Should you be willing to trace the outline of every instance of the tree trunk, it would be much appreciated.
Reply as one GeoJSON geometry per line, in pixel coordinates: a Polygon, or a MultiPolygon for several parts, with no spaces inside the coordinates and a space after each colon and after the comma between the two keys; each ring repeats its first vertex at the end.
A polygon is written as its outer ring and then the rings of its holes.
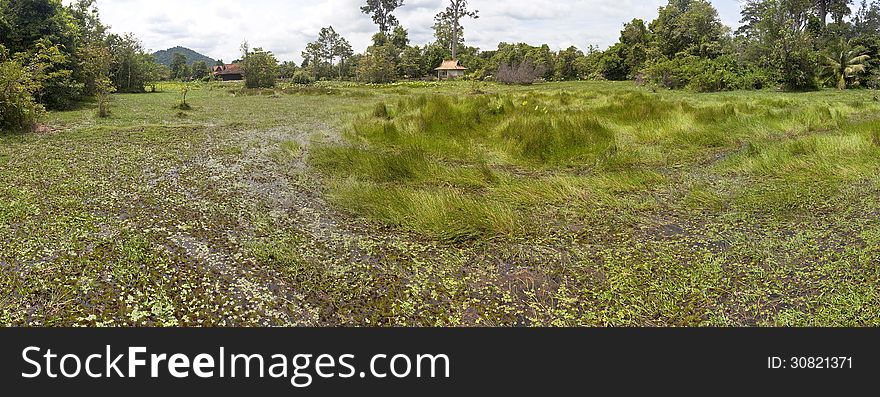
{"type": "Polygon", "coordinates": [[[828,0],[819,0],[817,8],[817,15],[823,27],[826,25],[826,21],[829,13],[828,8],[828,0]]]}
{"type": "Polygon", "coordinates": [[[453,6],[454,9],[453,18],[452,47],[452,60],[457,60],[457,46],[458,36],[457,38],[459,27],[459,8],[458,3],[456,0],[453,6]]]}

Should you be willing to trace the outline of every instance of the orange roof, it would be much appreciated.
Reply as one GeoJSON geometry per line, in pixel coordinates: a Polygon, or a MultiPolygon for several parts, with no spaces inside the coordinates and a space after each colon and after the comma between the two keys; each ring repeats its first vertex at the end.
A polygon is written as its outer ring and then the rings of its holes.
{"type": "Polygon", "coordinates": [[[468,69],[459,65],[457,60],[444,60],[441,65],[440,67],[434,69],[437,70],[466,70],[468,69]]]}
{"type": "Polygon", "coordinates": [[[220,75],[243,74],[239,64],[228,64],[222,67],[215,67],[214,73],[220,75]],[[217,68],[221,68],[218,71],[217,68]]]}

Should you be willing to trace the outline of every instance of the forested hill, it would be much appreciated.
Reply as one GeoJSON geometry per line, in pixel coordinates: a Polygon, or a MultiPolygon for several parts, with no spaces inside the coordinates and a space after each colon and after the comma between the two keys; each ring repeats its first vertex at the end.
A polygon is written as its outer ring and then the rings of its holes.
{"type": "Polygon", "coordinates": [[[208,66],[212,66],[216,61],[213,59],[188,48],[178,46],[165,50],[159,51],[153,54],[157,63],[165,65],[170,67],[172,62],[173,55],[176,53],[180,53],[186,56],[187,64],[191,65],[195,62],[200,61],[204,61],[208,66]]]}

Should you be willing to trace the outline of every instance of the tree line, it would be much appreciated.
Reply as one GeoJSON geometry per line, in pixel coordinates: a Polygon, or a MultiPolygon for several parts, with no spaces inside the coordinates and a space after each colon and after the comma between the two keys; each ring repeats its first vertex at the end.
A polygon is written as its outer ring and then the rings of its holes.
{"type": "Polygon", "coordinates": [[[723,24],[717,11],[708,0],[669,0],[653,21],[635,19],[623,25],[618,42],[604,50],[591,46],[583,50],[573,46],[556,52],[546,44],[537,46],[524,43],[500,43],[496,49],[485,51],[466,45],[462,20],[479,17],[478,12],[469,8],[466,0],[449,0],[448,7],[436,15],[433,42],[420,46],[410,44],[407,30],[401,26],[393,12],[404,5],[404,0],[368,0],[361,10],[372,17],[379,29],[365,53],[352,54],[350,44],[331,27],[324,28],[316,41],[309,44],[302,54],[304,61],[300,66],[287,62],[282,66],[280,75],[302,82],[324,79],[349,79],[377,83],[429,77],[444,59],[455,59],[468,68],[467,78],[512,83],[530,83],[537,80],[633,80],[666,88],[711,91],[776,87],[788,90],[810,90],[825,86],[843,89],[857,87],[880,88],[880,4],[877,0],[798,0],[747,0],[742,6],[742,26],[736,31],[723,24]]]}
{"type": "MultiPolygon", "coordinates": [[[[776,88],[788,90],[811,90],[823,87],[880,89],[880,0],[746,0],[742,7],[742,26],[734,30],[722,23],[716,10],[708,0],[669,0],[652,22],[634,19],[624,24],[617,42],[607,49],[570,47],[556,52],[547,44],[501,43],[492,51],[466,45],[463,21],[480,17],[465,0],[447,0],[447,6],[435,16],[434,41],[423,45],[413,44],[395,14],[405,0],[367,0],[360,10],[371,17],[378,29],[366,51],[355,54],[350,42],[329,25],[302,52],[303,63],[279,62],[271,51],[243,44],[239,63],[244,71],[247,87],[272,87],[280,77],[305,85],[318,80],[351,80],[374,83],[430,77],[445,59],[455,59],[468,68],[467,79],[527,84],[540,80],[631,80],[660,87],[701,91],[776,88]]],[[[0,0],[0,129],[19,129],[32,124],[44,109],[65,109],[83,101],[97,100],[100,115],[104,115],[111,92],[143,92],[161,79],[212,79],[210,68],[202,61],[189,66],[183,54],[175,54],[170,68],[158,65],[134,36],[113,34],[101,23],[94,0],[78,0],[65,7],[60,0],[0,0]]]]}
{"type": "Polygon", "coordinates": [[[107,116],[109,96],[111,92],[144,92],[146,87],[163,78],[162,71],[150,54],[146,53],[140,41],[131,34],[121,35],[111,33],[101,21],[94,0],[77,0],[65,7],[60,0],[0,0],[0,130],[15,130],[32,126],[44,109],[68,109],[84,101],[98,101],[99,116],[107,116]]]}

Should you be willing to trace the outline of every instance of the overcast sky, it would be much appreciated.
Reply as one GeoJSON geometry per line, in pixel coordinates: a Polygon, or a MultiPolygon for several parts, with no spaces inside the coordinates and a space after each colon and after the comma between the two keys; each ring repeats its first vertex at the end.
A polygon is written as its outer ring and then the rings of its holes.
{"type": "MultiPolygon", "coordinates": [[[[280,60],[301,60],[300,53],[307,43],[314,40],[320,28],[331,25],[351,42],[355,51],[361,52],[368,46],[371,36],[377,29],[369,16],[361,13],[359,8],[366,0],[257,0],[235,1],[173,0],[97,0],[102,19],[116,33],[131,32],[140,38],[148,49],[160,50],[179,45],[193,49],[210,57],[230,61],[238,57],[240,43],[246,38],[253,47],[261,47],[273,51],[280,60]]],[[[547,43],[555,50],[573,45],[583,49],[593,44],[603,48],[616,42],[621,25],[635,17],[650,20],[656,17],[658,7],[668,1],[660,0],[470,0],[471,9],[480,10],[480,19],[464,21],[466,43],[485,49],[494,49],[499,42],[526,42],[534,45],[547,43]]],[[[408,30],[413,44],[422,44],[432,41],[433,16],[447,5],[448,0],[405,0],[405,5],[396,11],[397,17],[408,30]]],[[[737,26],[739,19],[739,0],[712,0],[726,25],[737,26]]]]}

